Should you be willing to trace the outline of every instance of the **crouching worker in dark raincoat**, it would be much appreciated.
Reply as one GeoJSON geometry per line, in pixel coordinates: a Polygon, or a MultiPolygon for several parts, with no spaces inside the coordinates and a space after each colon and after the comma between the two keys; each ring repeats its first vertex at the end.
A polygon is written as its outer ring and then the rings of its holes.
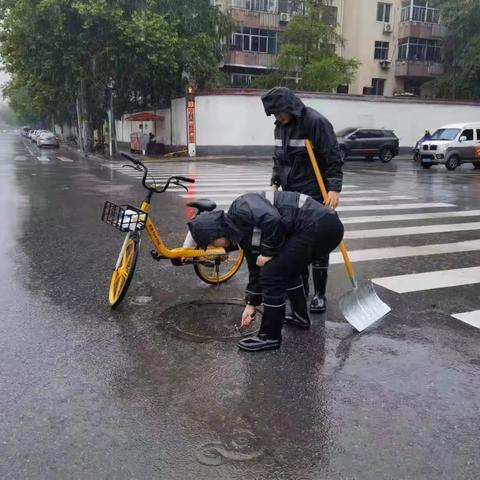
{"type": "Polygon", "coordinates": [[[295,192],[281,192],[249,193],[241,196],[234,201],[227,212],[216,211],[199,215],[188,224],[191,234],[199,246],[205,249],[210,245],[227,249],[237,245],[244,251],[249,270],[249,282],[245,295],[246,306],[242,316],[242,326],[248,326],[253,322],[257,306],[263,303],[264,311],[258,336],[246,338],[238,342],[241,350],[256,351],[278,349],[281,344],[281,330],[284,322],[302,328],[309,328],[310,324],[301,274],[304,269],[313,261],[333,251],[342,240],[344,228],[335,211],[325,206],[306,195],[295,192]],[[286,317],[286,302],[287,294],[293,311],[286,317]]]}

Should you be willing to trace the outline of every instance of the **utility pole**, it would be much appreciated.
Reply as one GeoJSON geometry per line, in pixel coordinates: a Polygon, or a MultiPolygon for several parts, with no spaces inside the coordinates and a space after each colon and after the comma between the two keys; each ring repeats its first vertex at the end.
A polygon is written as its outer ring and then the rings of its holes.
{"type": "Polygon", "coordinates": [[[79,145],[82,152],[84,151],[83,137],[82,133],[81,120],[81,111],[80,94],[78,94],[76,100],[76,104],[77,122],[79,145]]]}
{"type": "Polygon", "coordinates": [[[108,113],[109,123],[109,154],[111,158],[116,152],[115,126],[114,110],[113,101],[114,82],[112,79],[107,86],[109,93],[109,109],[108,113]]]}

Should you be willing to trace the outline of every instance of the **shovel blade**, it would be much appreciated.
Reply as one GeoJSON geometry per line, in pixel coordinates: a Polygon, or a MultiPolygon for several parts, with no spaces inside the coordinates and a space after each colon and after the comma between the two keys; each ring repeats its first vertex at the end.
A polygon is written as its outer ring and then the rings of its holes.
{"type": "Polygon", "coordinates": [[[340,308],[347,321],[359,332],[364,330],[379,320],[384,316],[391,311],[390,307],[379,298],[374,288],[373,284],[370,282],[364,286],[355,289],[345,294],[340,298],[339,303],[340,308]]]}

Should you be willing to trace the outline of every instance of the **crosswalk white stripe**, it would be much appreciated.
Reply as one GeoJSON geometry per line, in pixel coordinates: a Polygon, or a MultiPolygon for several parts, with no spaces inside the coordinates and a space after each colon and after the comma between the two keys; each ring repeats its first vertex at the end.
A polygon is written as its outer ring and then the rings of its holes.
{"type": "Polygon", "coordinates": [[[396,195],[398,196],[368,197],[369,196],[361,197],[357,197],[353,196],[345,197],[341,199],[341,203],[348,202],[358,202],[363,201],[367,202],[372,201],[382,201],[405,200],[415,200],[417,197],[402,195],[396,195]]]}
{"type": "Polygon", "coordinates": [[[387,192],[383,190],[352,190],[350,191],[342,191],[341,196],[342,197],[350,195],[367,194],[386,194],[387,192]]]}
{"type": "Polygon", "coordinates": [[[409,227],[390,228],[347,231],[344,236],[345,239],[355,239],[378,238],[428,234],[437,233],[456,232],[480,230],[480,222],[465,222],[467,223],[450,224],[428,225],[409,227]]]}
{"type": "Polygon", "coordinates": [[[46,163],[50,162],[50,159],[48,157],[38,156],[37,159],[41,162],[46,163]]]}
{"type": "MultiPolygon", "coordinates": [[[[480,250],[480,240],[471,240],[469,241],[457,242],[442,244],[433,244],[417,246],[404,246],[366,249],[354,250],[349,252],[350,258],[353,262],[380,260],[397,258],[414,257],[474,251],[480,250]]],[[[338,264],[344,262],[340,253],[335,253],[330,256],[330,264],[338,264]]]]}
{"type": "MultiPolygon", "coordinates": [[[[185,194],[181,195],[184,197],[193,195],[198,196],[198,195],[216,197],[220,198],[225,197],[234,199],[245,193],[252,193],[264,191],[267,189],[265,188],[252,187],[254,188],[244,188],[233,191],[229,189],[195,188],[189,188],[190,195],[185,194]],[[228,194],[223,192],[229,192],[228,194]]],[[[344,203],[373,202],[388,200],[390,201],[395,200],[415,200],[415,197],[401,196],[393,196],[382,198],[370,197],[353,197],[345,198],[341,201],[344,203]]]]}
{"type": "Polygon", "coordinates": [[[455,207],[455,204],[443,203],[413,203],[411,204],[401,204],[379,205],[372,205],[350,206],[341,206],[336,209],[338,211],[353,211],[384,210],[404,210],[415,209],[438,208],[446,208],[455,207]]]}
{"type": "Polygon", "coordinates": [[[460,211],[438,212],[411,214],[383,215],[378,215],[355,217],[350,217],[342,218],[342,222],[345,224],[373,223],[394,222],[400,221],[421,220],[432,219],[455,218],[459,218],[480,216],[480,210],[472,210],[468,211],[460,211]]]}
{"type": "Polygon", "coordinates": [[[66,157],[60,156],[58,156],[57,159],[63,162],[70,163],[74,162],[75,161],[71,159],[66,157]]]}
{"type": "Polygon", "coordinates": [[[475,284],[480,283],[480,267],[465,268],[425,272],[372,279],[372,282],[385,288],[400,294],[428,290],[466,285],[475,284]]]}
{"type": "Polygon", "coordinates": [[[452,314],[452,317],[457,319],[474,327],[480,329],[480,310],[475,310],[477,311],[466,312],[454,314],[452,314]]]}

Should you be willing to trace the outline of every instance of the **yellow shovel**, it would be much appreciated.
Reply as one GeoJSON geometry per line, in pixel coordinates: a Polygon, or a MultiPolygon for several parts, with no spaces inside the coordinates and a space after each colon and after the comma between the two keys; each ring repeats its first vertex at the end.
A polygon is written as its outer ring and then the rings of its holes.
{"type": "MultiPolygon", "coordinates": [[[[347,321],[358,331],[360,332],[367,328],[391,311],[390,307],[381,300],[376,293],[372,283],[368,282],[365,286],[359,287],[355,275],[344,241],[341,241],[339,248],[342,254],[347,273],[353,287],[352,291],[345,294],[340,298],[339,303],[340,308],[347,321]]],[[[310,141],[306,139],[305,144],[325,203],[328,199],[328,194],[310,141]]]]}

